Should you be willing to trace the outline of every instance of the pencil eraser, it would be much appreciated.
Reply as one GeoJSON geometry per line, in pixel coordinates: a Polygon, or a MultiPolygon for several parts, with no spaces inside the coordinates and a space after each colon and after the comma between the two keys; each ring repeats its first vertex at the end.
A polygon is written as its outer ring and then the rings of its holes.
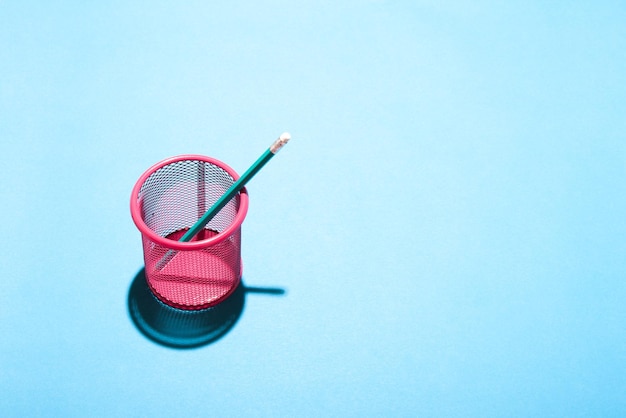
{"type": "Polygon", "coordinates": [[[272,145],[269,150],[274,154],[275,154],[291,139],[291,135],[287,132],[283,132],[280,136],[272,145]]]}

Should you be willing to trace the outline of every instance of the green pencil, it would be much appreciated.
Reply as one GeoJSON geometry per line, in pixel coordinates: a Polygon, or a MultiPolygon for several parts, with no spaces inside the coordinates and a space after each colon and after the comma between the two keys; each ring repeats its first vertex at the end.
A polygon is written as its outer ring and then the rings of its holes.
{"type": "MultiPolygon", "coordinates": [[[[230,200],[245,187],[246,183],[283,147],[291,138],[290,134],[285,132],[274,142],[240,178],[231,185],[231,186],[211,207],[179,240],[181,242],[187,242],[197,235],[230,200]]],[[[157,270],[161,270],[172,258],[175,253],[175,250],[169,250],[160,261],[156,265],[157,270]]]]}

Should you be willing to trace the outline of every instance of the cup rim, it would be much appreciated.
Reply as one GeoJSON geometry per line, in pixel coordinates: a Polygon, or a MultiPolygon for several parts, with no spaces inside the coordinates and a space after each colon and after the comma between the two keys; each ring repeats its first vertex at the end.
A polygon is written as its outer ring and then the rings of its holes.
{"type": "Polygon", "coordinates": [[[228,227],[214,236],[203,240],[188,242],[181,242],[168,239],[157,234],[148,227],[141,216],[141,206],[139,196],[141,188],[150,175],[167,165],[182,161],[201,161],[209,163],[219,167],[226,171],[233,178],[234,182],[238,180],[239,176],[235,170],[223,162],[211,157],[193,154],[185,154],[168,158],[155,164],[143,173],[138,180],[132,190],[130,202],[131,215],[135,224],[142,234],[152,241],[166,248],[180,251],[189,250],[198,250],[210,247],[220,243],[229,237],[240,227],[244,220],[248,209],[248,195],[245,186],[239,193],[240,200],[238,209],[235,218],[228,227]]]}

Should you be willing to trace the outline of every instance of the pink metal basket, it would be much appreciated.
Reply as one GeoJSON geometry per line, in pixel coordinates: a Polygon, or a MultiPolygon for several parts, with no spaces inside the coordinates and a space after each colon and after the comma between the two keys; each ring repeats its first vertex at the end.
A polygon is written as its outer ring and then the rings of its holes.
{"type": "Polygon", "coordinates": [[[213,158],[196,155],[183,155],[165,160],[148,169],[139,179],[133,189],[131,197],[131,215],[142,236],[145,267],[147,283],[156,297],[169,306],[190,310],[204,309],[215,305],[227,298],[238,286],[242,274],[241,251],[241,225],[248,210],[248,196],[245,188],[225,205],[195,238],[188,242],[177,241],[219,198],[238,178],[237,173],[227,165],[213,158]]]}

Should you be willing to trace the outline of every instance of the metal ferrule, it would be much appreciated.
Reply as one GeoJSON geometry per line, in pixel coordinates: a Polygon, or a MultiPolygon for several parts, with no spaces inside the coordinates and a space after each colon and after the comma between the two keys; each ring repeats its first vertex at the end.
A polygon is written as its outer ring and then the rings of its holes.
{"type": "Polygon", "coordinates": [[[284,139],[278,138],[270,147],[270,151],[274,154],[275,154],[290,140],[288,139],[284,139]]]}

